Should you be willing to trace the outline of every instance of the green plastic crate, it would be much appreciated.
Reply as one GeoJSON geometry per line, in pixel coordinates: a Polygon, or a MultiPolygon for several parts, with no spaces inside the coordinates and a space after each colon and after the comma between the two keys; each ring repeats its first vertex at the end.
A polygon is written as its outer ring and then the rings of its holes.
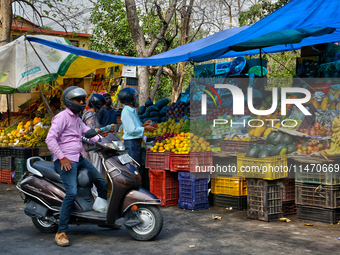
{"type": "Polygon", "coordinates": [[[337,165],[337,167],[340,165],[334,162],[330,163],[311,164],[303,163],[296,162],[296,166],[295,179],[296,182],[300,182],[314,184],[318,184],[335,185],[340,184],[340,169],[336,170],[334,166],[337,165]]]}
{"type": "Polygon", "coordinates": [[[27,158],[16,158],[14,159],[15,173],[15,182],[17,183],[21,178],[23,174],[27,171],[27,167],[26,164],[27,158]]]}

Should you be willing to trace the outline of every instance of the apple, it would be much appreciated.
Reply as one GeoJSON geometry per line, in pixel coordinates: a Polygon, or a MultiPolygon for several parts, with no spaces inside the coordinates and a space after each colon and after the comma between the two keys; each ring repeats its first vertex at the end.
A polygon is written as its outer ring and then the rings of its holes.
{"type": "Polygon", "coordinates": [[[318,152],[319,151],[319,147],[315,146],[313,147],[313,151],[318,152]]]}
{"type": "Polygon", "coordinates": [[[310,135],[312,136],[316,135],[316,131],[313,129],[310,130],[310,135]]]}
{"type": "Polygon", "coordinates": [[[304,152],[300,149],[298,149],[297,151],[298,153],[302,153],[304,152]]]}
{"type": "Polygon", "coordinates": [[[323,145],[322,144],[318,144],[317,146],[321,151],[323,149],[323,145]]]}
{"type": "Polygon", "coordinates": [[[318,129],[315,134],[316,135],[320,136],[318,135],[320,135],[320,131],[318,129]]]}
{"type": "Polygon", "coordinates": [[[330,145],[329,144],[325,144],[324,147],[325,150],[330,148],[330,145]]]}
{"type": "Polygon", "coordinates": [[[304,151],[307,151],[307,147],[303,146],[300,148],[304,151]]]}
{"type": "Polygon", "coordinates": [[[311,142],[313,146],[316,146],[318,143],[318,141],[314,139],[311,141],[311,142]]]}
{"type": "Polygon", "coordinates": [[[326,133],[326,136],[332,136],[333,132],[329,131],[326,133]]]}
{"type": "Polygon", "coordinates": [[[313,147],[312,146],[308,146],[307,149],[308,150],[312,151],[313,149],[313,147]]]}
{"type": "Polygon", "coordinates": [[[311,150],[307,150],[307,153],[308,155],[312,153],[312,151],[311,150]]]}
{"type": "Polygon", "coordinates": [[[315,131],[316,130],[320,129],[320,124],[318,123],[314,123],[313,128],[314,126],[315,131]]]}
{"type": "Polygon", "coordinates": [[[301,149],[302,145],[300,144],[299,143],[296,147],[297,149],[301,149]]]}
{"type": "Polygon", "coordinates": [[[308,142],[307,146],[313,146],[312,142],[308,142]]]}
{"type": "Polygon", "coordinates": [[[319,129],[323,130],[328,130],[330,128],[327,126],[323,126],[323,127],[319,129]]]}
{"type": "Polygon", "coordinates": [[[323,130],[321,131],[320,132],[320,136],[323,136],[321,137],[326,136],[326,132],[323,130]]]}
{"type": "Polygon", "coordinates": [[[311,132],[307,129],[305,129],[304,134],[309,135],[310,133],[311,132]]]}
{"type": "Polygon", "coordinates": [[[299,129],[298,132],[304,133],[304,129],[299,129]]]}

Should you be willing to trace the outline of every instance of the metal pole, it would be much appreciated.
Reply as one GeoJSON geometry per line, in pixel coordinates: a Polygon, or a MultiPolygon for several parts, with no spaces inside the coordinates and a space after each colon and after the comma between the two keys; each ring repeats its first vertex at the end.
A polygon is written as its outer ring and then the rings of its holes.
{"type": "Polygon", "coordinates": [[[39,85],[39,83],[37,86],[40,92],[43,99],[44,103],[47,108],[49,115],[51,118],[51,120],[54,116],[54,115],[51,109],[50,108],[50,107],[39,85]]]}
{"type": "Polygon", "coordinates": [[[7,107],[8,119],[8,126],[10,126],[10,109],[9,105],[8,94],[6,94],[7,107]]]}
{"type": "Polygon", "coordinates": [[[263,77],[263,69],[262,56],[262,51],[260,47],[260,58],[261,72],[261,77],[263,77]]]}

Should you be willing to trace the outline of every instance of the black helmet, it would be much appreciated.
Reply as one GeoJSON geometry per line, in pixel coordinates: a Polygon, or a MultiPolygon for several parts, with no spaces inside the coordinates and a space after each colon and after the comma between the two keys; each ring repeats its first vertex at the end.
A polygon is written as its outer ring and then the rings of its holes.
{"type": "Polygon", "coordinates": [[[128,87],[121,90],[118,94],[118,98],[121,103],[126,105],[131,104],[136,107],[139,103],[138,101],[138,97],[139,91],[133,88],[128,87]]]}
{"type": "Polygon", "coordinates": [[[88,102],[88,106],[91,107],[93,107],[97,113],[106,103],[106,100],[104,96],[99,94],[92,94],[88,102]]]}
{"type": "Polygon", "coordinates": [[[85,90],[81,88],[75,86],[71,86],[64,90],[63,95],[63,104],[68,108],[74,113],[76,114],[84,110],[86,106],[85,102],[85,98],[88,96],[85,90]],[[77,104],[72,101],[74,99],[78,99],[76,98],[82,99],[84,103],[85,104],[77,104]]]}

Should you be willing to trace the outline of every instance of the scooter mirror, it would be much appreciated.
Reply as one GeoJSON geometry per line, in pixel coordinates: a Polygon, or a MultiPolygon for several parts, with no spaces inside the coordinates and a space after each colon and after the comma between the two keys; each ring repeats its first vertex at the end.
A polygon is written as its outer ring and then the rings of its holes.
{"type": "Polygon", "coordinates": [[[98,133],[93,129],[91,129],[86,132],[85,133],[85,137],[87,138],[91,138],[97,135],[98,133]]]}

